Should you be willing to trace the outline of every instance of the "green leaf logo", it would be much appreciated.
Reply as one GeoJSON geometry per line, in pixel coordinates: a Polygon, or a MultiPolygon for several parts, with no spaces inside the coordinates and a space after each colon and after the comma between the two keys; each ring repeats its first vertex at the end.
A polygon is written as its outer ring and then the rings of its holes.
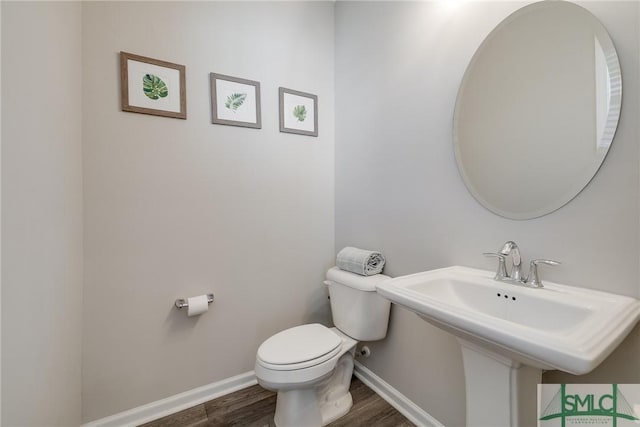
{"type": "Polygon", "coordinates": [[[234,112],[236,112],[239,107],[243,104],[248,94],[244,93],[235,93],[228,96],[225,103],[225,107],[233,111],[234,112]]]}
{"type": "Polygon", "coordinates": [[[297,105],[293,110],[293,115],[301,122],[305,121],[307,113],[306,109],[304,105],[297,105]]]}
{"type": "Polygon", "coordinates": [[[157,76],[150,74],[145,74],[143,78],[143,90],[145,95],[151,99],[154,100],[168,96],[168,90],[167,86],[164,81],[157,76]]]}

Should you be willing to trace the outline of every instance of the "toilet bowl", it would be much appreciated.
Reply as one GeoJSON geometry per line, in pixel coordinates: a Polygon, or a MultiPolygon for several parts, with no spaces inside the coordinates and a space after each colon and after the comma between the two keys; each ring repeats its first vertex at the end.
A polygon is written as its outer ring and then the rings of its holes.
{"type": "Polygon", "coordinates": [[[328,271],[325,283],[329,289],[333,319],[337,327],[329,328],[317,323],[298,326],[280,332],[267,339],[259,348],[256,356],[255,373],[260,386],[278,392],[274,421],[277,427],[322,427],[346,414],[352,406],[352,398],[349,390],[354,364],[355,349],[359,340],[377,340],[385,337],[388,323],[390,303],[375,292],[375,284],[389,277],[382,275],[364,277],[333,268],[328,271]]]}

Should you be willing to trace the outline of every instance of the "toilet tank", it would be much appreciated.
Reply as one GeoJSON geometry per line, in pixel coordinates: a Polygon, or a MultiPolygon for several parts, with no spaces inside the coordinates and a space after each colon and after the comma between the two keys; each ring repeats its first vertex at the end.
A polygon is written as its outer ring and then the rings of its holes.
{"type": "Polygon", "coordinates": [[[325,283],[328,287],[333,321],[335,326],[342,332],[350,337],[359,341],[370,341],[381,340],[386,336],[389,318],[390,302],[376,293],[376,284],[390,277],[380,274],[369,276],[362,276],[335,268],[328,270],[325,283]]]}

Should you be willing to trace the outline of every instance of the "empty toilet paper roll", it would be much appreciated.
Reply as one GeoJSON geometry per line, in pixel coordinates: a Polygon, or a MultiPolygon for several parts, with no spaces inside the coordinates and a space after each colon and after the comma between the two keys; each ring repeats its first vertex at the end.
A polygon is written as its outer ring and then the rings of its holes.
{"type": "Polygon", "coordinates": [[[208,310],[208,300],[207,295],[201,295],[199,296],[187,298],[188,306],[187,314],[189,318],[190,317],[202,314],[208,310]]]}

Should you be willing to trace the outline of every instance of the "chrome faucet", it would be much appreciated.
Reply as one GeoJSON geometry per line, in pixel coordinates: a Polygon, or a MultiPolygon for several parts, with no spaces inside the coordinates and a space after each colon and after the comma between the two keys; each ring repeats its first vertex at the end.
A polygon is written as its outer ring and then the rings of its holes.
{"type": "Polygon", "coordinates": [[[527,286],[539,288],[543,287],[542,281],[540,280],[538,271],[537,266],[540,264],[544,264],[553,266],[561,264],[560,262],[551,260],[541,259],[535,259],[530,262],[530,267],[529,274],[526,281],[527,286]]]}
{"type": "Polygon", "coordinates": [[[484,253],[484,256],[497,257],[499,261],[498,269],[494,278],[495,280],[502,281],[511,282],[537,288],[542,288],[543,284],[539,277],[537,266],[540,264],[553,265],[559,265],[561,262],[543,259],[536,259],[531,261],[529,273],[527,277],[522,277],[522,260],[519,249],[516,243],[512,241],[507,241],[498,253],[484,253]],[[506,260],[510,255],[512,258],[512,266],[511,273],[508,272],[506,266],[506,260]]]}
{"type": "Polygon", "coordinates": [[[516,243],[512,241],[507,241],[503,246],[499,253],[507,258],[510,254],[512,257],[512,268],[511,273],[507,277],[516,282],[520,282],[525,281],[522,279],[521,264],[521,258],[519,249],[516,243]]]}

